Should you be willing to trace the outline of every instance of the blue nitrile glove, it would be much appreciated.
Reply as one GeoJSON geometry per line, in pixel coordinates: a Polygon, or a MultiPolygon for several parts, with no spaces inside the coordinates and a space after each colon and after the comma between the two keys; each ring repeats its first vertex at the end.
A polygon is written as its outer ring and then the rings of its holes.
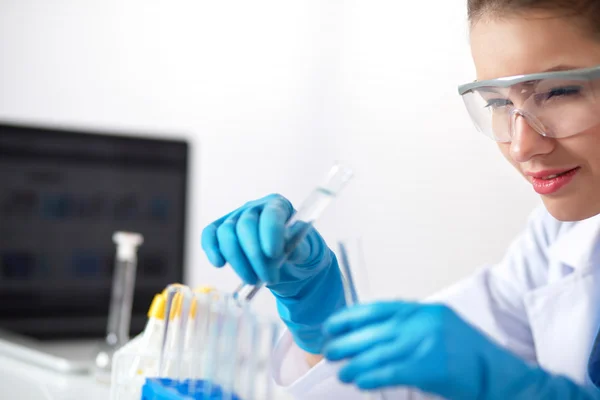
{"type": "Polygon", "coordinates": [[[255,285],[259,280],[265,282],[276,298],[279,315],[290,330],[296,343],[304,350],[313,353],[319,353],[322,345],[322,323],[337,310],[345,305],[341,275],[335,255],[328,247],[316,229],[312,228],[284,263],[284,226],[294,212],[290,201],[279,195],[270,195],[261,199],[249,202],[207,226],[202,233],[202,246],[210,262],[219,268],[229,263],[244,282],[255,285]]]}
{"type": "Polygon", "coordinates": [[[594,388],[584,388],[564,377],[551,375],[539,368],[528,364],[508,351],[495,344],[472,326],[461,319],[454,311],[444,305],[411,303],[398,301],[359,305],[345,309],[334,315],[323,324],[326,337],[323,351],[326,358],[332,361],[349,359],[339,372],[340,381],[354,384],[363,390],[401,386],[414,388],[449,399],[474,399],[481,400],[510,399],[514,400],[551,399],[600,399],[600,392],[594,388]]]}

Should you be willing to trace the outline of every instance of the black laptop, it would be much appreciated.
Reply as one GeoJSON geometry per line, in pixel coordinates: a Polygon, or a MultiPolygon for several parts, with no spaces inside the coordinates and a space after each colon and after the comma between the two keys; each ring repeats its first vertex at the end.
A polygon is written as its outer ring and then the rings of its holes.
{"type": "MultiPolygon", "coordinates": [[[[10,338],[8,352],[14,351],[10,346],[18,338],[26,340],[30,349],[34,342],[47,349],[46,344],[67,339],[100,339],[105,337],[115,253],[112,235],[115,231],[140,232],[145,240],[139,251],[131,330],[132,335],[141,331],[146,321],[146,313],[153,296],[169,284],[183,279],[189,144],[182,140],[150,138],[141,134],[129,135],[4,123],[0,123],[0,327],[10,338]]],[[[63,370],[80,367],[63,365],[63,370]]]]}

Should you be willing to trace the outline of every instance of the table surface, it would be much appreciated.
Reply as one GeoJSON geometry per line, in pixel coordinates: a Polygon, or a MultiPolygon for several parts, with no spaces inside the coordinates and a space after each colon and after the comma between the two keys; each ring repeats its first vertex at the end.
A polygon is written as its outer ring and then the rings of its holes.
{"type": "MultiPolygon", "coordinates": [[[[5,399],[34,400],[110,400],[110,384],[98,381],[93,375],[73,374],[65,374],[40,367],[0,354],[0,398],[5,399]]],[[[275,388],[275,399],[290,399],[279,388],[275,388]]]]}
{"type": "Polygon", "coordinates": [[[84,398],[88,400],[108,400],[110,396],[110,384],[98,382],[92,375],[70,375],[52,371],[1,355],[0,356],[0,389],[1,393],[0,397],[8,399],[31,400],[80,400],[84,398]]]}

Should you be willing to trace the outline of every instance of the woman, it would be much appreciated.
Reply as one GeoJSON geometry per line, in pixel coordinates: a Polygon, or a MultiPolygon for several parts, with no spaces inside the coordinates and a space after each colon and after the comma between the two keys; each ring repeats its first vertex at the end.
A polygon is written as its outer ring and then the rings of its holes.
{"type": "Polygon", "coordinates": [[[452,399],[577,399],[600,398],[600,393],[592,382],[600,383],[600,354],[594,347],[600,321],[600,198],[600,0],[468,0],[471,47],[478,80],[458,89],[477,128],[497,142],[501,152],[541,197],[545,207],[534,211],[523,233],[514,242],[500,264],[480,269],[476,274],[433,298],[437,303],[384,302],[345,308],[340,274],[334,254],[314,229],[281,269],[277,268],[282,257],[284,224],[293,210],[289,202],[277,194],[249,203],[209,225],[203,233],[202,245],[212,264],[220,267],[228,261],[243,280],[251,284],[263,279],[276,298],[279,314],[289,329],[277,347],[274,379],[298,398],[359,399],[358,389],[386,389],[388,398],[430,394],[452,399]],[[345,360],[342,368],[332,362],[345,360]]]}

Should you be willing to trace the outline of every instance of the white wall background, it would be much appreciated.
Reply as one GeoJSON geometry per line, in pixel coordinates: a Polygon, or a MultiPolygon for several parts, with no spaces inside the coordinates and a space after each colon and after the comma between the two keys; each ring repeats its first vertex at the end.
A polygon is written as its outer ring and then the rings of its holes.
{"type": "Polygon", "coordinates": [[[188,252],[188,280],[193,283],[212,283],[229,290],[239,282],[230,271],[211,269],[200,250],[201,227],[247,200],[278,191],[299,203],[336,158],[348,160],[357,170],[357,180],[318,225],[332,245],[340,237],[359,234],[363,237],[372,291],[379,296],[423,297],[462,277],[482,263],[497,261],[538,200],[531,190],[502,159],[494,144],[475,132],[456,93],[456,85],[474,78],[468,47],[465,0],[438,0],[407,2],[370,0],[238,1],[166,1],[0,0],[0,118],[34,123],[179,136],[189,139],[193,145],[188,252]]]}

